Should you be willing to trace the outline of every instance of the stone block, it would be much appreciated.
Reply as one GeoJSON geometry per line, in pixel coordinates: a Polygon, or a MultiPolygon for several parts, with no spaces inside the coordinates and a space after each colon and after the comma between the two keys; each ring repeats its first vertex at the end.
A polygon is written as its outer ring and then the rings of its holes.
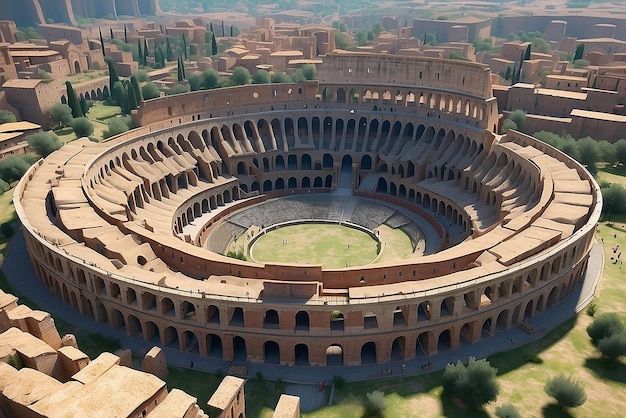
{"type": "Polygon", "coordinates": [[[126,367],[133,368],[132,350],[128,349],[119,349],[114,352],[114,354],[120,358],[120,366],[124,366],[126,367]]]}
{"type": "Polygon", "coordinates": [[[282,394],[277,405],[275,410],[272,416],[274,418],[300,418],[300,397],[290,395],[282,394]]]}
{"type": "Polygon", "coordinates": [[[76,338],[73,334],[67,334],[62,337],[61,342],[61,347],[71,347],[78,348],[78,344],[76,338]]]}
{"type": "Polygon", "coordinates": [[[167,364],[165,353],[159,347],[155,346],[147,353],[141,363],[141,370],[145,372],[150,373],[162,379],[168,375],[167,364]]]}
{"type": "Polygon", "coordinates": [[[78,349],[71,346],[67,346],[59,348],[58,353],[65,380],[69,380],[70,378],[88,365],[90,361],[89,357],[84,353],[78,349]]]}

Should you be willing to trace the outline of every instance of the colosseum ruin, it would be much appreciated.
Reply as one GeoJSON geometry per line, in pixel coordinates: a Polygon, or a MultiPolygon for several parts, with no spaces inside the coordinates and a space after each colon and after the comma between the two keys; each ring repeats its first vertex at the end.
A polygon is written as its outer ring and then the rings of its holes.
{"type": "Polygon", "coordinates": [[[40,278],[51,291],[81,313],[154,343],[245,365],[249,362],[308,366],[351,365],[424,357],[490,337],[548,309],[559,309],[559,301],[580,287],[602,207],[598,185],[583,167],[554,148],[513,130],[498,136],[499,112],[492,92],[490,68],[480,64],[450,60],[335,52],[324,57],[317,79],[300,84],[249,85],[146,100],[134,116],[138,128],[98,144],[84,138],[68,144],[31,168],[18,185],[14,199],[31,259],[40,278]],[[345,223],[375,236],[380,225],[403,229],[412,239],[416,252],[402,259],[335,268],[308,264],[244,261],[223,254],[236,237],[267,233],[277,224],[308,221],[345,223]]]}

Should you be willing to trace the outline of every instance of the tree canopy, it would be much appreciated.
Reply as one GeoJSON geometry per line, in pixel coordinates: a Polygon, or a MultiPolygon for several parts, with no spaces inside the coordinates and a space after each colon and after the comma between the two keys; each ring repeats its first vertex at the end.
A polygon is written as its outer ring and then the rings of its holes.
{"type": "Polygon", "coordinates": [[[456,365],[450,364],[447,365],[443,375],[443,385],[444,391],[457,398],[467,405],[476,408],[484,405],[496,400],[499,393],[500,388],[499,384],[496,380],[497,369],[491,366],[487,359],[476,360],[471,356],[467,367],[459,360],[456,365]]]}
{"type": "Polygon", "coordinates": [[[233,85],[242,85],[249,84],[251,80],[251,75],[247,68],[241,66],[234,68],[232,75],[230,76],[230,80],[233,85]]]}
{"type": "Polygon", "coordinates": [[[1,160],[0,161],[0,178],[6,182],[6,183],[10,183],[14,181],[19,180],[29,168],[30,164],[19,156],[11,155],[1,160]]]}
{"type": "Polygon", "coordinates": [[[570,377],[567,377],[562,374],[561,375],[551,378],[547,381],[544,387],[544,390],[547,395],[555,399],[562,409],[569,408],[574,408],[583,405],[587,398],[586,394],[579,382],[570,377]]]}
{"type": "Polygon", "coordinates": [[[85,137],[89,137],[94,131],[94,126],[90,120],[83,116],[84,117],[79,117],[72,120],[70,124],[78,138],[85,137]]]}
{"type": "Polygon", "coordinates": [[[58,126],[63,127],[69,126],[72,120],[72,110],[67,104],[57,103],[51,108],[50,115],[51,120],[54,126],[58,126]]]}
{"type": "Polygon", "coordinates": [[[0,110],[0,124],[5,123],[16,122],[16,115],[11,112],[7,110],[1,109],[0,110]]]}
{"type": "Polygon", "coordinates": [[[39,155],[44,158],[61,147],[63,144],[60,140],[57,135],[47,132],[43,131],[39,131],[26,137],[28,143],[31,148],[39,155]]]}

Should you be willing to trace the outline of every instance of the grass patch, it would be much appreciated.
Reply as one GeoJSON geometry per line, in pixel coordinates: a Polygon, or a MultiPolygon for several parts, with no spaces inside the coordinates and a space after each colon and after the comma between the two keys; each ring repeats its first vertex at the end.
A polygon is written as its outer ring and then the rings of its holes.
{"type": "Polygon", "coordinates": [[[121,108],[118,106],[114,106],[108,105],[103,102],[95,102],[90,108],[87,116],[90,120],[98,122],[99,121],[104,121],[108,119],[121,114],[121,108]]]}

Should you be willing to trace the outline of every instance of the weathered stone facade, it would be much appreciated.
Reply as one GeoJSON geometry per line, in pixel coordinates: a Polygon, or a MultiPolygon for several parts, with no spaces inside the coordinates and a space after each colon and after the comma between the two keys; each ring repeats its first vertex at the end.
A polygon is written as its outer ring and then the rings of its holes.
{"type": "Polygon", "coordinates": [[[35,269],[50,290],[84,314],[150,341],[239,363],[275,361],[290,365],[360,364],[426,356],[480,340],[546,310],[576,289],[585,271],[601,206],[601,194],[592,177],[577,163],[551,147],[515,131],[496,137],[499,117],[487,67],[464,62],[361,54],[330,54],[319,69],[319,82],[244,86],[168,97],[144,102],[134,119],[142,127],[102,143],[76,140],[28,171],[15,192],[15,203],[35,269]],[[344,163],[353,170],[353,191],[428,213],[434,219],[445,245],[439,252],[393,264],[374,264],[332,270],[316,266],[261,264],[229,258],[203,249],[204,233],[236,207],[248,206],[270,195],[333,191],[344,163]],[[185,227],[204,216],[195,236],[183,238],[185,227]],[[458,244],[448,230],[456,227],[466,239],[458,244]]]}

